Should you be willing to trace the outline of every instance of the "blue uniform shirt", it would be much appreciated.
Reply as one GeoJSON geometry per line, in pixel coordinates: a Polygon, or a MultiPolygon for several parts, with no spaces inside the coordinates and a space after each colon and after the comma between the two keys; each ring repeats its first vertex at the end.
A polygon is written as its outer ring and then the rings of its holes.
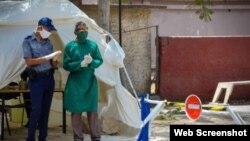
{"type": "MultiPolygon", "coordinates": [[[[53,46],[49,39],[47,39],[42,42],[37,41],[37,40],[34,34],[31,35],[26,37],[24,40],[22,45],[24,54],[24,58],[38,58],[49,54],[53,52],[53,46]]],[[[31,68],[32,68],[37,72],[45,71],[51,69],[52,67],[50,61],[46,61],[46,62],[36,65],[32,65],[31,68]]]]}

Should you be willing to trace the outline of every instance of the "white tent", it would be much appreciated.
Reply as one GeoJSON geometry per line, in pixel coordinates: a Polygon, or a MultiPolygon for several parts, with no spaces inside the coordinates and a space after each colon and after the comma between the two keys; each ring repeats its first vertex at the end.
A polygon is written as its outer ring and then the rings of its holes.
{"type": "MultiPolygon", "coordinates": [[[[110,132],[114,132],[125,133],[131,135],[136,135],[142,127],[143,123],[140,119],[140,108],[138,105],[138,100],[135,98],[121,85],[119,72],[119,68],[124,67],[123,62],[125,55],[123,51],[119,45],[109,33],[101,28],[91,19],[74,5],[67,0],[25,0],[23,1],[1,1],[0,4],[0,68],[0,89],[18,77],[25,68],[25,63],[23,57],[22,44],[24,37],[32,33],[32,31],[36,28],[38,20],[42,17],[49,17],[52,19],[57,30],[57,33],[53,33],[50,38],[56,49],[55,50],[63,50],[65,44],[75,38],[74,32],[74,26],[77,21],[84,21],[89,26],[89,38],[97,42],[104,59],[104,62],[102,66],[96,70],[96,75],[98,79],[100,90],[99,94],[100,100],[99,114],[103,121],[103,130],[110,132]],[[112,38],[108,45],[104,41],[104,32],[112,38]]],[[[59,70],[62,77],[62,87],[65,84],[68,73],[61,68],[59,70]]],[[[146,120],[153,118],[160,111],[158,105],[158,109],[146,120]]],[[[162,102],[160,107],[164,106],[162,102]]],[[[62,55],[60,59],[62,63],[62,55]]]]}

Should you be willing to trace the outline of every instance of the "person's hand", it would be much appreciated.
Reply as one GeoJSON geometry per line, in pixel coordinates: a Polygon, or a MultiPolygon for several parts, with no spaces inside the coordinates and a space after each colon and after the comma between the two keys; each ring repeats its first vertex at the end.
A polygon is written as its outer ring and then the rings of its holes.
{"type": "Polygon", "coordinates": [[[59,65],[59,61],[57,59],[53,58],[52,63],[53,68],[58,68],[59,65]]]}
{"type": "Polygon", "coordinates": [[[52,53],[43,57],[47,60],[49,60],[53,58],[62,53],[61,51],[56,51],[52,53]]]}
{"type": "Polygon", "coordinates": [[[87,67],[88,65],[85,60],[85,59],[81,62],[80,66],[81,64],[81,67],[87,67]]]}
{"type": "Polygon", "coordinates": [[[84,56],[85,63],[90,64],[92,61],[93,60],[90,54],[84,56]]]}

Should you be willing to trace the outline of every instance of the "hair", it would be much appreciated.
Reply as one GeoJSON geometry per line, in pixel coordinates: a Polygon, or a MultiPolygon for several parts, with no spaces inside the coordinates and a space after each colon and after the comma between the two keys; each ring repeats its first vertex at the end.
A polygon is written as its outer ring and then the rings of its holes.
{"type": "Polygon", "coordinates": [[[82,25],[87,27],[86,23],[85,23],[81,21],[80,21],[75,24],[75,28],[74,32],[76,35],[77,31],[79,31],[79,26],[82,25]]]}

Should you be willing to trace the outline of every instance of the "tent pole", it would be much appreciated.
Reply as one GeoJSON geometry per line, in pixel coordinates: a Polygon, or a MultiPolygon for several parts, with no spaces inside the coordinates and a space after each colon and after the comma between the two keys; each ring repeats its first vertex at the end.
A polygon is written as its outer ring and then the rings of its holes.
{"type": "MultiPolygon", "coordinates": [[[[119,4],[118,9],[119,10],[118,15],[119,13],[118,17],[119,17],[118,21],[119,29],[119,43],[122,48],[122,4],[121,0],[119,0],[119,4]]],[[[122,85],[125,87],[125,83],[124,74],[123,76],[122,72],[120,68],[120,76],[122,85]]]]}
{"type": "Polygon", "coordinates": [[[122,46],[122,23],[121,19],[122,15],[122,10],[121,12],[122,9],[121,4],[121,0],[119,0],[119,41],[121,48],[122,46]]]}
{"type": "Polygon", "coordinates": [[[136,97],[139,107],[141,108],[141,104],[140,104],[138,96],[134,88],[131,80],[129,76],[125,67],[125,65],[123,68],[127,78],[129,82],[130,86],[132,89],[135,97],[136,97]]]}

